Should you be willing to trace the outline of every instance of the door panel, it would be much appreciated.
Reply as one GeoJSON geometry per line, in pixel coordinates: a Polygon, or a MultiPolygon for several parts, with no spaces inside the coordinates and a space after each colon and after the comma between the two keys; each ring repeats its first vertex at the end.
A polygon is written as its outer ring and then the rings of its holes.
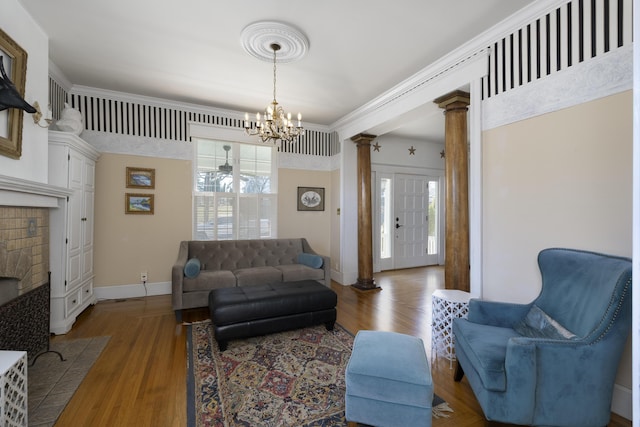
{"type": "Polygon", "coordinates": [[[394,255],[394,268],[406,268],[427,265],[428,224],[427,220],[428,212],[428,180],[426,176],[396,174],[394,188],[394,222],[395,232],[394,255]]]}

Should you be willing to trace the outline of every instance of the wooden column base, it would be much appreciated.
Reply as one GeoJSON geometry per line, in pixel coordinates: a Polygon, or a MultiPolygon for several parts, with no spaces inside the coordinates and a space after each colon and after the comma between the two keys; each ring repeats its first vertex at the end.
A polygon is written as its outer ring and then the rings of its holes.
{"type": "Polygon", "coordinates": [[[375,283],[374,279],[366,279],[358,278],[356,283],[351,285],[351,287],[355,288],[356,290],[363,291],[377,290],[381,290],[381,288],[375,284],[375,283]]]}

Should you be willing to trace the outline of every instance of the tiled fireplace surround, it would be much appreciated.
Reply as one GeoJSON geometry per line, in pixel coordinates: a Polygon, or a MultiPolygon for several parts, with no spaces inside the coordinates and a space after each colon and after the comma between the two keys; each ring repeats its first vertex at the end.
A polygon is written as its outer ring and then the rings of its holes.
{"type": "MultiPolygon", "coordinates": [[[[17,292],[15,296],[25,293],[48,282],[49,260],[49,208],[41,207],[26,207],[0,206],[0,281],[5,287],[5,282],[17,283],[17,292]]],[[[5,292],[0,291],[0,295],[13,293],[11,291],[5,292]]],[[[0,305],[5,302],[0,300],[0,305]]]]}
{"type": "Polygon", "coordinates": [[[59,209],[66,197],[72,194],[71,190],[47,184],[0,175],[0,305],[6,303],[2,299],[8,300],[27,293],[49,282],[50,238],[50,209],[59,209]]]}

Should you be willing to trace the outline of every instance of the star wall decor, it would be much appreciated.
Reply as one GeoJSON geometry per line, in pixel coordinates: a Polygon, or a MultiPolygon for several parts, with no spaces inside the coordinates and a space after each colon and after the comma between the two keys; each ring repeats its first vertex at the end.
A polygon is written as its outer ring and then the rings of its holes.
{"type": "Polygon", "coordinates": [[[412,145],[408,150],[409,150],[409,155],[415,155],[416,147],[415,149],[412,145]]]}
{"type": "Polygon", "coordinates": [[[373,146],[374,150],[375,151],[380,152],[380,149],[381,147],[377,141],[373,146]]]}
{"type": "Polygon", "coordinates": [[[440,153],[440,157],[443,158],[445,158],[445,150],[442,150],[440,153]]]}

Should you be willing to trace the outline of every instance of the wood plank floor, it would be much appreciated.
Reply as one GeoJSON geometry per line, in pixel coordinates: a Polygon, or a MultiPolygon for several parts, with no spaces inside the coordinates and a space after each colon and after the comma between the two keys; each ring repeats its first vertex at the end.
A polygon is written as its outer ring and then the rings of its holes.
{"type": "MultiPolygon", "coordinates": [[[[136,299],[102,301],[85,311],[68,334],[52,337],[54,341],[97,336],[111,336],[110,340],[102,354],[77,391],[56,424],[59,427],[74,426],[186,426],[186,327],[176,323],[169,294],[136,299]]],[[[338,322],[352,333],[365,329],[396,331],[422,337],[428,352],[430,347],[431,292],[443,287],[443,270],[440,266],[379,273],[374,277],[383,290],[363,293],[334,283],[333,288],[338,294],[338,322]]],[[[431,361],[435,392],[447,401],[455,411],[449,418],[433,419],[433,427],[501,426],[502,424],[488,424],[467,382],[455,383],[447,360],[439,358],[431,361]]],[[[207,309],[186,310],[182,320],[189,322],[208,318],[207,309]]],[[[631,422],[614,414],[609,427],[631,426],[631,422]]]]}

